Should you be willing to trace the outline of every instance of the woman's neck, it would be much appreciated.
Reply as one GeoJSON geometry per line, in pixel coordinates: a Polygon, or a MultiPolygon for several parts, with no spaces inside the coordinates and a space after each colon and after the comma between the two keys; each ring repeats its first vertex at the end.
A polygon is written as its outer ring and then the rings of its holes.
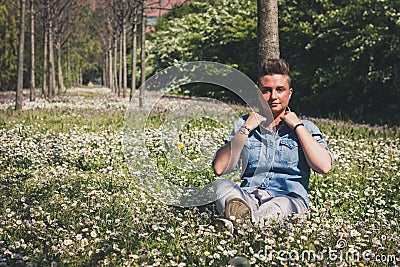
{"type": "Polygon", "coordinates": [[[284,122],[281,118],[281,116],[285,113],[283,112],[277,115],[274,114],[273,121],[269,123],[266,121],[263,126],[271,131],[276,131],[282,126],[284,122]]]}

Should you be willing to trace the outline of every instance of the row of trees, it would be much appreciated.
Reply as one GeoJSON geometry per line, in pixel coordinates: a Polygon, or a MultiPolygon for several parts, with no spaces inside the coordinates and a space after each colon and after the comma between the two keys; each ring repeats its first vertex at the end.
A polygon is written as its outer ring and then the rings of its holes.
{"type": "MultiPolygon", "coordinates": [[[[140,51],[140,82],[145,81],[146,55],[145,49],[146,35],[146,10],[155,6],[162,8],[157,1],[135,0],[115,0],[109,1],[103,0],[91,1],[93,5],[84,0],[20,0],[18,4],[7,0],[0,0],[0,11],[6,15],[1,18],[4,41],[0,40],[0,50],[4,56],[0,58],[0,65],[5,67],[5,71],[1,71],[0,89],[7,90],[14,89],[17,83],[16,104],[16,109],[22,109],[22,87],[30,87],[30,100],[34,102],[37,80],[41,87],[41,96],[51,98],[65,90],[66,86],[81,85],[85,82],[101,77],[102,82],[118,95],[125,97],[128,89],[128,83],[130,79],[130,98],[137,85],[137,51],[140,51]],[[29,43],[25,41],[25,36],[29,37],[29,43]],[[30,21],[29,28],[25,22],[30,21]],[[129,57],[131,62],[127,63],[129,57]]],[[[143,101],[143,93],[139,99],[143,101]]]]}
{"type": "Polygon", "coordinates": [[[77,71],[81,73],[84,65],[82,60],[80,42],[85,42],[88,38],[80,39],[83,35],[80,31],[82,23],[87,17],[81,15],[85,13],[85,8],[80,1],[63,0],[59,1],[51,0],[22,0],[16,2],[0,0],[0,9],[5,16],[1,16],[3,20],[2,38],[0,42],[0,48],[4,56],[0,60],[0,65],[6,68],[2,68],[0,84],[1,89],[15,89],[15,80],[17,80],[16,103],[16,109],[22,109],[22,88],[28,85],[30,89],[30,100],[35,101],[36,83],[40,81],[42,97],[53,97],[65,90],[64,76],[70,85],[75,75],[78,84],[82,82],[81,75],[77,75],[77,71]],[[30,37],[26,43],[25,36],[30,37]],[[18,53],[14,51],[18,45],[18,53]],[[15,22],[19,17],[19,23],[15,22]]]}
{"type": "MultiPolygon", "coordinates": [[[[35,98],[36,80],[36,65],[41,64],[41,96],[53,97],[65,89],[63,70],[61,55],[72,33],[76,29],[77,17],[74,8],[79,4],[75,1],[56,1],[48,0],[38,1],[32,0],[28,2],[25,0],[20,0],[19,5],[10,1],[2,1],[1,6],[8,10],[5,20],[12,20],[16,17],[19,17],[19,27],[5,27],[4,32],[6,36],[13,36],[15,31],[19,29],[18,48],[18,60],[16,109],[22,109],[22,89],[24,85],[24,77],[29,75],[30,99],[32,102],[35,98]],[[34,44],[38,43],[40,39],[41,61],[37,63],[35,57],[37,49],[34,44]],[[29,55],[29,74],[24,71],[24,61],[25,55],[29,55]],[[25,46],[25,36],[27,32],[30,36],[30,46],[28,51],[25,46]],[[29,16],[29,30],[25,29],[25,20],[27,12],[29,16]],[[42,33],[36,36],[36,32],[42,33]],[[15,13],[17,9],[20,13],[15,13]]],[[[4,88],[9,89],[8,87],[12,86],[15,78],[13,59],[13,42],[3,41],[2,44],[4,50],[8,56],[3,58],[2,61],[10,61],[9,68],[2,72],[2,80],[0,85],[4,88]]],[[[68,58],[67,76],[70,80],[71,75],[70,70],[71,63],[68,58]]]]}

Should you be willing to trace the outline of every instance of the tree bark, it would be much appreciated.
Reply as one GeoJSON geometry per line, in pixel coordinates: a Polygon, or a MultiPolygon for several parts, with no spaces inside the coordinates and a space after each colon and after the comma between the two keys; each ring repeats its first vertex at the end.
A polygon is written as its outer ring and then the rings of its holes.
{"type": "Polygon", "coordinates": [[[20,110],[22,109],[23,101],[23,91],[22,93],[23,85],[23,75],[24,53],[24,47],[25,25],[25,0],[20,0],[20,24],[19,41],[18,62],[18,77],[16,93],[16,99],[15,110],[20,110]]]}
{"type": "Polygon", "coordinates": [[[142,7],[142,21],[141,46],[141,85],[139,95],[139,107],[143,107],[143,103],[145,90],[146,70],[146,50],[145,46],[146,36],[146,15],[145,11],[146,7],[146,0],[143,0],[142,7]]]}
{"type": "Polygon", "coordinates": [[[119,98],[121,94],[121,90],[123,90],[123,55],[123,51],[122,53],[123,48],[122,35],[122,31],[119,37],[119,57],[119,81],[118,92],[118,96],[119,98]]]}
{"type": "Polygon", "coordinates": [[[71,70],[70,53],[70,44],[68,39],[67,41],[67,76],[66,74],[67,78],[67,86],[71,86],[71,70]]]}
{"type": "Polygon", "coordinates": [[[48,39],[49,43],[49,93],[49,97],[54,97],[55,95],[55,86],[56,88],[55,79],[55,71],[54,50],[53,25],[53,20],[52,15],[53,17],[53,11],[49,10],[49,35],[48,39]]]}
{"type": "MultiPolygon", "coordinates": [[[[48,32],[47,19],[47,15],[45,15],[44,18],[44,23],[43,38],[44,42],[43,49],[43,60],[42,79],[42,94],[41,92],[42,97],[45,97],[46,93],[47,86],[47,82],[48,62],[48,32]]],[[[48,10],[44,11],[47,12],[47,11],[48,10]]]]}
{"type": "Polygon", "coordinates": [[[102,85],[103,87],[107,87],[108,85],[107,70],[108,72],[108,52],[104,54],[103,59],[103,70],[102,85]]]}
{"type": "Polygon", "coordinates": [[[83,76],[82,67],[80,67],[79,72],[79,82],[78,83],[81,88],[83,85],[83,76]]]}
{"type": "Polygon", "coordinates": [[[34,4],[34,0],[31,0],[30,5],[30,19],[31,25],[30,23],[31,29],[31,64],[30,83],[30,101],[35,101],[36,88],[35,83],[35,17],[34,4]]]}
{"type": "Polygon", "coordinates": [[[126,96],[126,91],[128,87],[128,71],[126,61],[126,8],[127,10],[126,0],[123,0],[123,4],[122,26],[122,57],[123,63],[122,61],[123,67],[122,65],[123,71],[123,80],[122,97],[125,98],[126,96]]]}
{"type": "Polygon", "coordinates": [[[277,0],[257,0],[258,16],[258,46],[259,44],[258,55],[259,63],[268,58],[280,58],[279,43],[278,15],[278,5],[277,0]]]}
{"type": "Polygon", "coordinates": [[[61,60],[61,43],[60,38],[62,37],[57,37],[59,38],[57,42],[57,55],[58,73],[58,93],[56,94],[61,95],[61,92],[65,90],[64,82],[63,77],[62,65],[61,60]]]}
{"type": "Polygon", "coordinates": [[[118,46],[117,38],[114,38],[114,60],[113,64],[114,64],[113,70],[114,74],[113,73],[114,79],[114,93],[117,94],[118,87],[118,83],[117,68],[117,44],[118,46]]]}
{"type": "Polygon", "coordinates": [[[132,28],[132,70],[131,81],[130,100],[131,100],[133,96],[133,94],[136,89],[136,74],[137,56],[137,52],[136,54],[137,48],[137,22],[138,12],[138,8],[135,8],[134,13],[133,23],[132,28]]]}
{"type": "Polygon", "coordinates": [[[109,53],[109,86],[112,92],[114,92],[114,85],[113,68],[113,56],[112,39],[110,36],[109,42],[110,46],[109,47],[108,53],[109,53]]]}

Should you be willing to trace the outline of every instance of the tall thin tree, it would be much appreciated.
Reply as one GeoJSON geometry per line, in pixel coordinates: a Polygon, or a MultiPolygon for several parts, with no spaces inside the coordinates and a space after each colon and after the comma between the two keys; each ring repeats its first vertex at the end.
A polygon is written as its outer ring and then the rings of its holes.
{"type": "Polygon", "coordinates": [[[109,86],[112,92],[114,92],[114,85],[113,68],[113,63],[114,65],[113,56],[113,44],[111,35],[110,34],[109,41],[108,51],[109,57],[109,77],[108,82],[109,80],[109,86]]]}
{"type": "Polygon", "coordinates": [[[127,62],[126,43],[126,39],[127,31],[126,29],[127,25],[126,21],[128,6],[126,3],[126,0],[123,0],[122,17],[122,48],[123,56],[122,54],[123,60],[122,64],[123,68],[123,80],[122,97],[124,98],[126,97],[127,83],[127,62]]]}
{"type": "Polygon", "coordinates": [[[117,67],[117,61],[118,43],[118,38],[116,37],[114,37],[113,41],[114,45],[113,44],[114,52],[113,50],[114,55],[113,68],[114,75],[113,73],[114,79],[114,93],[117,94],[118,88],[118,84],[117,67]]]}
{"type": "Polygon", "coordinates": [[[20,24],[19,41],[18,62],[18,77],[16,93],[16,101],[15,108],[16,110],[20,110],[22,109],[23,101],[23,91],[22,93],[23,85],[23,75],[24,53],[24,47],[25,25],[25,12],[26,14],[25,7],[25,0],[20,0],[20,24]]]}
{"type": "Polygon", "coordinates": [[[55,89],[56,85],[55,74],[55,70],[54,49],[54,26],[53,22],[54,18],[54,5],[53,0],[51,4],[48,0],[48,32],[49,60],[49,80],[48,97],[52,97],[55,96],[55,89]]]}
{"type": "Polygon", "coordinates": [[[137,52],[137,39],[138,11],[138,6],[135,6],[134,9],[132,25],[132,66],[131,81],[130,100],[132,99],[134,91],[136,90],[136,81],[137,55],[136,50],[137,52]]]}
{"type": "Polygon", "coordinates": [[[58,88],[57,95],[60,95],[63,90],[64,92],[65,88],[63,76],[63,73],[61,59],[61,46],[62,46],[61,42],[60,37],[58,37],[56,42],[57,56],[58,75],[58,84],[59,84],[58,88]]]}
{"type": "Polygon", "coordinates": [[[143,0],[142,3],[141,11],[142,19],[141,23],[142,28],[141,39],[141,77],[140,79],[141,83],[139,95],[139,107],[143,107],[144,94],[145,90],[146,70],[146,50],[145,46],[146,36],[146,0],[143,0]]]}
{"type": "Polygon", "coordinates": [[[35,99],[35,92],[36,88],[35,81],[35,15],[34,4],[34,0],[30,0],[30,18],[31,38],[31,62],[30,83],[30,101],[34,101],[35,99]]]}
{"type": "Polygon", "coordinates": [[[48,7],[48,3],[47,5],[48,0],[46,0],[44,11],[43,22],[43,59],[42,78],[42,90],[41,94],[43,98],[44,97],[46,96],[47,82],[48,62],[48,21],[47,17],[48,7]]]}
{"type": "Polygon", "coordinates": [[[121,91],[121,90],[125,90],[123,88],[123,50],[123,43],[122,30],[119,36],[119,84],[118,93],[118,97],[120,97],[121,91]]]}
{"type": "Polygon", "coordinates": [[[70,84],[71,84],[71,71],[70,52],[71,48],[70,47],[70,43],[68,39],[67,42],[67,71],[67,83],[70,84]]]}

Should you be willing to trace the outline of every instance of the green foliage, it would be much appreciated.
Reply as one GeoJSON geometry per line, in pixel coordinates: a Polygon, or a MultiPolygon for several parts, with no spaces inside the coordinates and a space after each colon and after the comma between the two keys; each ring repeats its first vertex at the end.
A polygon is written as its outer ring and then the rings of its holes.
{"type": "Polygon", "coordinates": [[[188,7],[178,14],[176,18],[168,17],[156,25],[157,31],[150,36],[149,53],[155,56],[152,61],[156,71],[181,62],[203,60],[218,62],[233,66],[246,73],[255,74],[255,67],[253,63],[257,58],[256,17],[256,7],[254,1],[237,1],[217,0],[212,2],[191,2],[188,7]],[[187,13],[189,8],[194,11],[191,13],[187,13]]]}
{"type": "Polygon", "coordinates": [[[295,83],[299,93],[298,109],[304,112],[327,116],[329,113],[344,114],[345,117],[377,123],[389,123],[394,124],[400,120],[398,106],[400,91],[398,73],[400,69],[400,51],[399,46],[400,38],[398,34],[400,27],[399,1],[389,1],[353,0],[345,3],[330,1],[307,1],[295,2],[286,0],[281,2],[282,7],[280,16],[281,38],[281,47],[283,56],[291,62],[295,70],[295,83]],[[391,116],[391,121],[385,118],[391,116]]]}
{"type": "Polygon", "coordinates": [[[19,20],[18,6],[10,3],[10,1],[6,0],[0,0],[0,90],[14,90],[16,86],[18,57],[17,58],[18,50],[18,43],[19,26],[18,18],[19,20]]]}
{"type": "Polygon", "coordinates": [[[71,56],[74,62],[72,71],[74,77],[78,77],[80,69],[82,69],[85,84],[97,77],[101,77],[102,73],[101,69],[104,53],[101,47],[101,42],[100,33],[101,27],[98,26],[99,21],[101,21],[101,14],[90,9],[89,6],[78,6],[75,11],[77,14],[78,20],[76,23],[76,29],[71,40],[71,56]]]}

